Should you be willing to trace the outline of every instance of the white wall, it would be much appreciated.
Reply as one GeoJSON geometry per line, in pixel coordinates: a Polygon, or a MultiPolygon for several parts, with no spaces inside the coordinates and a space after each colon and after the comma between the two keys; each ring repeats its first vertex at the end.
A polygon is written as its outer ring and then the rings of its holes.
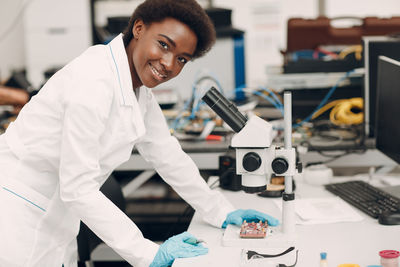
{"type": "Polygon", "coordinates": [[[28,78],[34,87],[39,87],[43,82],[45,78],[44,74],[47,70],[62,67],[82,53],[93,44],[92,39],[92,35],[90,11],[90,5],[89,0],[29,0],[30,4],[25,10],[23,17],[24,23],[24,36],[25,42],[24,46],[25,54],[25,62],[28,78]],[[45,9],[46,13],[42,14],[45,9]]]}
{"type": "Polygon", "coordinates": [[[387,17],[394,16],[400,16],[400,0],[350,0],[326,0],[327,17],[342,16],[346,15],[349,16],[359,16],[363,17],[368,16],[387,17]]]}
{"type": "MultiPolygon", "coordinates": [[[[246,76],[248,84],[259,85],[265,81],[265,71],[268,65],[279,65],[283,61],[278,50],[285,49],[286,39],[286,22],[289,17],[316,17],[318,0],[214,0],[214,6],[231,8],[233,12],[233,26],[246,31],[246,76]]],[[[400,0],[326,0],[327,15],[330,17],[344,15],[367,16],[400,16],[400,0]]],[[[24,39],[21,14],[11,32],[4,38],[0,40],[0,80],[6,79],[12,69],[24,67],[25,59],[23,44],[24,39]]],[[[15,17],[24,3],[29,3],[36,0],[0,0],[0,38],[15,17]]],[[[208,1],[198,0],[202,4],[208,1]]],[[[136,2],[141,0],[133,0],[136,2]]]]}
{"type": "Polygon", "coordinates": [[[0,3],[0,82],[8,78],[12,69],[24,68],[24,36],[22,19],[18,12],[23,6],[24,0],[1,0],[0,3]],[[17,18],[19,14],[20,18],[17,18]]]}

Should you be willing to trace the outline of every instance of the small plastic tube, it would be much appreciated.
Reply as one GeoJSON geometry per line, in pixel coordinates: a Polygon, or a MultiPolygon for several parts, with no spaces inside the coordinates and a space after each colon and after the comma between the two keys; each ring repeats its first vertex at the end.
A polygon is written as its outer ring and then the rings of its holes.
{"type": "Polygon", "coordinates": [[[399,263],[398,259],[400,254],[400,252],[395,250],[383,250],[379,252],[381,259],[380,259],[382,267],[399,267],[399,263]]]}
{"type": "Polygon", "coordinates": [[[321,252],[320,255],[320,267],[328,267],[327,257],[327,253],[325,252],[321,252]]]}

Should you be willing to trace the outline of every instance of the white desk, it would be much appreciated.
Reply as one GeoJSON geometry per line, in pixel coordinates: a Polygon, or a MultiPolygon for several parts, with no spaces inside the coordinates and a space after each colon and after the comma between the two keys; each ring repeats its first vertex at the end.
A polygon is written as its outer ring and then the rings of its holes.
{"type": "MultiPolygon", "coordinates": [[[[219,168],[219,156],[225,154],[228,150],[230,142],[227,140],[223,141],[180,141],[182,148],[193,160],[198,168],[202,170],[215,170],[219,168]]],[[[154,170],[152,166],[142,158],[140,154],[135,150],[134,150],[129,160],[118,167],[116,170],[120,171],[129,170],[154,170]]]]}
{"type": "MultiPolygon", "coordinates": [[[[400,250],[400,226],[385,226],[378,224],[377,220],[371,218],[360,212],[364,218],[362,222],[312,225],[296,225],[297,242],[296,249],[299,249],[299,258],[296,267],[310,267],[319,266],[319,254],[324,251],[327,252],[329,266],[334,267],[343,263],[356,263],[363,267],[374,264],[379,265],[379,259],[378,251],[386,249],[391,249],[400,250]]],[[[240,255],[242,248],[234,247],[221,247],[221,240],[223,229],[216,228],[204,223],[196,213],[189,227],[188,231],[197,237],[205,240],[210,252],[206,255],[193,258],[179,259],[174,262],[173,267],[220,266],[234,267],[239,266],[240,259],[240,255]]],[[[223,192],[230,201],[238,208],[255,208],[259,210],[281,219],[281,213],[277,206],[273,204],[271,199],[261,198],[256,195],[252,195],[241,192],[232,192],[223,190],[223,192]]],[[[297,183],[296,198],[323,197],[332,195],[321,187],[312,186],[305,184],[297,183]]],[[[281,252],[286,249],[280,249],[281,252]]],[[[294,262],[288,262],[290,265],[294,262]]]]}

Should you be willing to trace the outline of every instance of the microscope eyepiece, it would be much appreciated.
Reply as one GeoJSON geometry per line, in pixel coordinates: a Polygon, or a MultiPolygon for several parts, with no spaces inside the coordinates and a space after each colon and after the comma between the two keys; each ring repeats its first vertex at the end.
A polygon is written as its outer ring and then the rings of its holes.
{"type": "Polygon", "coordinates": [[[202,100],[228,124],[235,132],[239,132],[246,124],[247,120],[243,114],[237,109],[236,105],[231,102],[227,99],[215,88],[212,86],[202,98],[202,100]]]}

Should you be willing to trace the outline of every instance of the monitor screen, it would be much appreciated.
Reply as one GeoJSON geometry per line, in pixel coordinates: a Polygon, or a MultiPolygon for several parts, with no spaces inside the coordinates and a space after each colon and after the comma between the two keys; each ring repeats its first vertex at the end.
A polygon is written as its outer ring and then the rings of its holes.
{"type": "Polygon", "coordinates": [[[375,132],[376,140],[376,148],[386,155],[400,164],[400,62],[384,56],[380,56],[378,60],[377,92],[376,111],[376,134],[375,132]]]}
{"type": "Polygon", "coordinates": [[[365,132],[367,137],[375,138],[375,114],[377,78],[378,57],[382,55],[396,60],[400,60],[400,39],[383,36],[369,36],[363,38],[364,60],[365,67],[364,102],[364,111],[365,132]]]}

